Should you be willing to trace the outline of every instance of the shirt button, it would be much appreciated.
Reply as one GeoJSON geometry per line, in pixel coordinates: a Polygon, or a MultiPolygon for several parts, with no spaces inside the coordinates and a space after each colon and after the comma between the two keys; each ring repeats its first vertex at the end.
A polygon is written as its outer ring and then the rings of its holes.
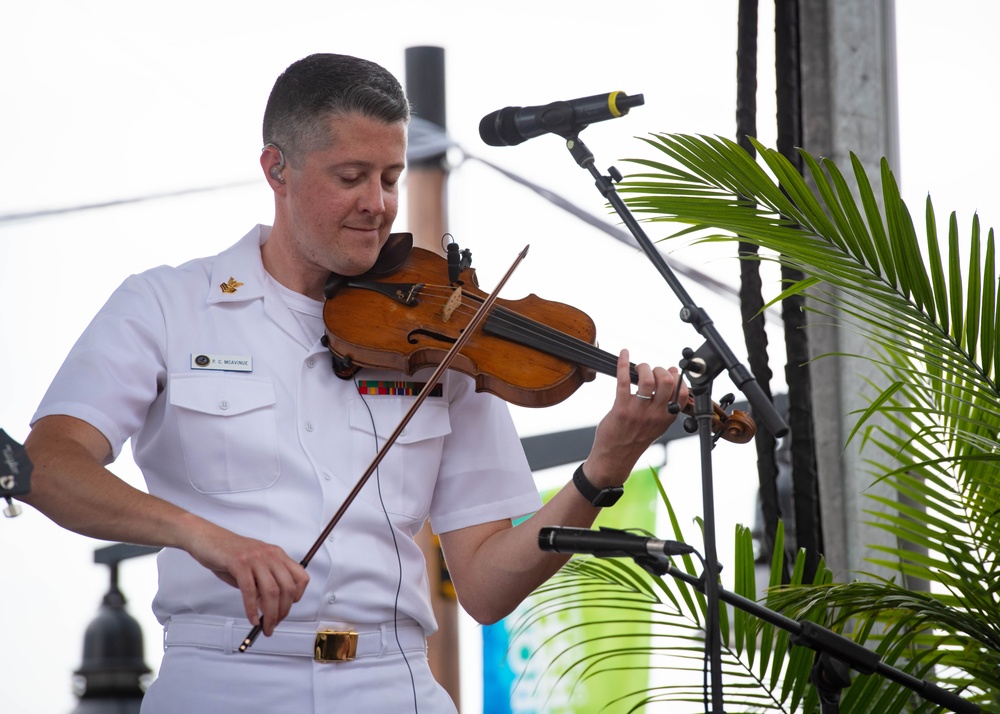
{"type": "Polygon", "coordinates": [[[323,476],[324,479],[328,481],[332,478],[331,474],[327,473],[324,473],[323,476]]]}
{"type": "Polygon", "coordinates": [[[327,597],[327,602],[330,604],[336,603],[337,597],[335,593],[329,593],[327,597]]]}
{"type": "Polygon", "coordinates": [[[313,424],[310,422],[306,422],[305,427],[306,431],[311,433],[314,429],[313,424]]]}
{"type": "Polygon", "coordinates": [[[219,408],[222,410],[227,410],[229,407],[229,402],[226,400],[221,400],[219,403],[219,408]]]}
{"type": "Polygon", "coordinates": [[[313,358],[309,358],[306,363],[307,365],[310,369],[314,368],[315,364],[315,359],[313,358]]]}

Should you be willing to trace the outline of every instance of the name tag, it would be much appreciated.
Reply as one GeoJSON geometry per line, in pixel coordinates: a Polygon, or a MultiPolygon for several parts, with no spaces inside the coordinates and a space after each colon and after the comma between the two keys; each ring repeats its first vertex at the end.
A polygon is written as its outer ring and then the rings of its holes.
{"type": "Polygon", "coordinates": [[[252,372],[252,356],[227,355],[191,354],[191,368],[198,370],[212,370],[225,371],[252,372]]]}

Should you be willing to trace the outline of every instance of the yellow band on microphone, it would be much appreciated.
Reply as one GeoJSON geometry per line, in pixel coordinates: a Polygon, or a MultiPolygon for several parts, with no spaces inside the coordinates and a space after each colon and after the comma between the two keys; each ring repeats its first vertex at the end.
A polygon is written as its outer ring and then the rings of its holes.
{"type": "Polygon", "coordinates": [[[622,114],[617,107],[617,98],[619,94],[623,93],[619,91],[614,91],[616,92],[611,92],[608,96],[608,106],[609,110],[613,117],[618,117],[622,116],[622,114]]]}

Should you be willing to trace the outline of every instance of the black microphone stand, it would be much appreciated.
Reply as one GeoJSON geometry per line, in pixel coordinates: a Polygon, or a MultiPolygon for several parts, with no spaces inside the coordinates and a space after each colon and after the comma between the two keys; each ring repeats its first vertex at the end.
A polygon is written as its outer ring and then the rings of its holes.
{"type": "MultiPolygon", "coordinates": [[[[717,592],[720,600],[790,633],[793,643],[808,647],[817,653],[809,677],[818,691],[822,714],[838,714],[842,690],[851,684],[850,668],[862,674],[876,674],[906,687],[927,700],[959,714],[978,714],[981,710],[979,706],[930,682],[923,680],[883,663],[878,654],[841,635],[808,620],[796,621],[767,608],[752,600],[718,587],[717,592]]],[[[651,554],[647,556],[632,558],[636,563],[648,571],[659,576],[667,574],[690,585],[707,596],[706,577],[698,578],[673,566],[668,555],[662,554],[651,554]]]]}
{"type": "Polygon", "coordinates": [[[696,305],[622,200],[614,185],[623,176],[612,166],[608,175],[603,175],[596,169],[593,155],[578,136],[585,126],[581,126],[564,135],[569,150],[577,164],[591,173],[601,194],[607,199],[626,225],[642,249],[681,302],[680,319],[692,325],[706,341],[696,351],[686,347],[679,365],[688,378],[694,401],[694,414],[698,427],[701,452],[705,556],[704,593],[706,597],[706,648],[710,664],[712,703],[714,714],[724,714],[721,662],[721,635],[719,622],[718,589],[719,566],[716,555],[714,501],[711,453],[714,443],[712,428],[713,405],[711,394],[713,380],[725,369],[736,387],[744,393],[753,410],[753,414],[776,438],[785,435],[789,428],[748,369],[742,365],[723,339],[705,310],[696,305]]]}

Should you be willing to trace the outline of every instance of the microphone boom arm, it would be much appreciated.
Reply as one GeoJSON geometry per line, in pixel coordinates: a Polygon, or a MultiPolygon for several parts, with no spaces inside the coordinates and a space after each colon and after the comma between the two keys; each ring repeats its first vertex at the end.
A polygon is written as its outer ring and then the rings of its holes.
{"type": "MultiPolygon", "coordinates": [[[[836,705],[843,687],[849,686],[850,680],[842,670],[845,665],[862,674],[876,674],[911,690],[925,699],[959,714],[979,714],[981,707],[932,683],[909,674],[882,662],[881,656],[848,638],[808,620],[794,620],[749,599],[718,586],[717,591],[720,600],[789,633],[793,643],[813,649],[817,654],[811,678],[820,693],[822,703],[836,705]]],[[[675,567],[665,555],[653,554],[645,558],[636,558],[635,563],[657,575],[668,575],[690,585],[705,595],[705,581],[675,567]]]]}
{"type": "MultiPolygon", "coordinates": [[[[810,648],[817,652],[811,678],[820,695],[822,711],[837,711],[841,690],[852,683],[844,667],[849,667],[862,674],[876,674],[910,689],[927,700],[959,714],[978,714],[980,707],[938,686],[883,663],[880,655],[844,636],[808,620],[793,620],[750,599],[716,585],[717,599],[791,634],[792,643],[810,648]]],[[[711,571],[696,550],[685,543],[635,535],[627,531],[605,528],[594,530],[560,527],[546,527],[539,530],[538,542],[541,550],[551,552],[585,554],[600,558],[615,557],[631,557],[636,564],[656,576],[668,575],[707,595],[706,583],[711,571]],[[707,567],[701,577],[697,577],[674,566],[670,557],[694,552],[707,567]]]]}

